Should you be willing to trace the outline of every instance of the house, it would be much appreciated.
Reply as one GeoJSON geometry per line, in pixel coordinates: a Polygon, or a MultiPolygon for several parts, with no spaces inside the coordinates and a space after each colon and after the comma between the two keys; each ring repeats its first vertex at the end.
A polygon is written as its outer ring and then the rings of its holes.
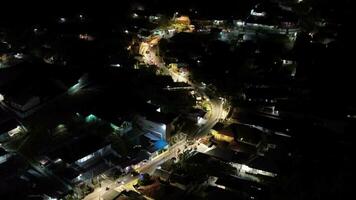
{"type": "Polygon", "coordinates": [[[26,118],[35,112],[43,105],[50,100],[66,92],[69,86],[73,85],[74,80],[77,80],[76,76],[62,70],[62,68],[52,65],[48,65],[41,63],[31,63],[23,62],[9,69],[4,69],[0,71],[0,78],[2,81],[0,84],[0,90],[3,100],[3,105],[16,114],[19,118],[26,118]]]}
{"type": "Polygon", "coordinates": [[[127,133],[133,129],[133,127],[132,122],[124,120],[118,119],[112,120],[110,124],[111,126],[115,131],[116,132],[121,135],[123,135],[127,133]]]}
{"type": "Polygon", "coordinates": [[[236,151],[232,149],[217,147],[214,148],[206,152],[206,154],[213,157],[223,161],[226,162],[232,162],[243,163],[247,161],[251,156],[252,155],[248,153],[243,151],[236,151]]]}
{"type": "Polygon", "coordinates": [[[175,127],[174,125],[178,118],[179,117],[173,114],[167,114],[156,111],[158,110],[146,109],[147,110],[143,112],[135,117],[135,122],[138,126],[143,131],[145,136],[152,139],[153,140],[169,140],[173,131],[175,127]]]}
{"type": "Polygon", "coordinates": [[[32,79],[28,77],[29,79],[24,78],[12,83],[8,86],[7,90],[3,92],[4,102],[8,108],[14,112],[17,115],[22,118],[28,117],[36,111],[43,105],[51,99],[66,91],[65,89],[58,85],[55,81],[46,79],[36,78],[32,79]]]}
{"type": "MultiPolygon", "coordinates": [[[[131,120],[127,117],[122,117],[122,115],[119,115],[114,111],[101,110],[100,109],[93,112],[83,112],[82,115],[86,116],[85,119],[88,122],[96,120],[103,120],[108,123],[109,123],[111,127],[115,132],[117,134],[121,136],[125,135],[133,129],[133,124],[131,120]]],[[[78,113],[76,114],[79,116],[82,114],[78,113]]]]}
{"type": "Polygon", "coordinates": [[[143,200],[147,199],[140,194],[136,192],[131,190],[129,191],[123,190],[125,191],[119,192],[115,190],[111,189],[106,192],[101,196],[100,200],[143,200]]]}
{"type": "Polygon", "coordinates": [[[264,176],[269,177],[276,177],[280,170],[278,166],[274,160],[268,157],[264,156],[256,156],[255,158],[250,161],[245,165],[242,166],[241,170],[243,170],[247,172],[247,173],[264,176]]]}
{"type": "Polygon", "coordinates": [[[194,108],[192,108],[189,112],[185,114],[185,117],[190,120],[191,120],[196,123],[199,124],[201,124],[207,121],[204,118],[204,117],[206,113],[207,112],[202,109],[194,108]]]}
{"type": "Polygon", "coordinates": [[[2,121],[0,125],[0,142],[3,142],[9,139],[10,139],[9,131],[11,134],[12,132],[16,132],[18,126],[17,125],[16,121],[14,120],[4,120],[6,121],[2,121]]]}
{"type": "Polygon", "coordinates": [[[18,155],[9,153],[0,148],[0,160],[0,198],[3,199],[19,199],[13,197],[21,196],[23,191],[26,191],[26,185],[24,180],[20,178],[20,177],[27,165],[27,164],[23,158],[18,155]]]}
{"type": "Polygon", "coordinates": [[[213,137],[216,141],[226,142],[230,144],[235,143],[242,143],[256,147],[257,147],[261,144],[262,140],[262,134],[259,130],[249,126],[241,124],[238,124],[234,123],[226,127],[217,126],[220,124],[217,124],[214,128],[216,129],[212,129],[211,133],[213,137]]]}
{"type": "Polygon", "coordinates": [[[291,11],[289,7],[276,4],[272,3],[261,3],[256,5],[252,10],[251,8],[250,14],[246,20],[246,24],[251,25],[259,25],[260,27],[269,28],[275,28],[277,27],[289,29],[287,28],[295,28],[297,24],[298,20],[297,15],[293,12],[291,11]]]}
{"type": "Polygon", "coordinates": [[[3,142],[9,139],[13,136],[17,134],[22,131],[23,131],[23,129],[19,123],[18,121],[13,118],[10,117],[5,111],[1,110],[0,111],[0,142],[3,142]]]}
{"type": "Polygon", "coordinates": [[[232,143],[234,140],[234,135],[231,131],[225,130],[221,130],[217,131],[212,129],[211,131],[212,137],[213,135],[214,140],[222,142],[232,143]]]}
{"type": "Polygon", "coordinates": [[[261,144],[262,140],[262,132],[257,129],[246,125],[240,124],[231,124],[228,128],[232,130],[234,132],[236,141],[247,144],[252,146],[257,147],[261,144]]]}
{"type": "MultiPolygon", "coordinates": [[[[112,167],[114,162],[110,159],[109,155],[114,155],[114,157],[121,157],[111,148],[111,144],[105,141],[101,141],[96,138],[94,138],[87,136],[83,136],[81,137],[77,137],[60,146],[56,149],[49,153],[47,160],[51,163],[63,163],[71,169],[78,173],[78,174],[74,179],[70,180],[72,183],[76,183],[88,180],[102,173],[108,169],[112,167]]],[[[70,170],[66,172],[70,172],[70,170]]]]}
{"type": "MultiPolygon", "coordinates": [[[[0,148],[0,155],[3,154],[0,159],[4,157],[3,162],[0,162],[0,177],[1,177],[0,181],[0,185],[7,180],[9,180],[15,178],[19,175],[21,174],[23,168],[24,169],[26,165],[26,164],[25,160],[21,157],[18,155],[6,152],[4,149],[0,148]],[[13,167],[16,166],[16,168],[13,167]]],[[[0,188],[0,192],[2,188],[0,188]]]]}
{"type": "Polygon", "coordinates": [[[245,196],[250,197],[247,199],[264,199],[267,195],[269,191],[269,188],[259,183],[241,178],[239,177],[230,175],[228,176],[224,175],[226,176],[219,176],[215,184],[217,186],[220,188],[223,188],[229,191],[232,191],[241,195],[243,195],[241,197],[245,196]]]}
{"type": "Polygon", "coordinates": [[[12,155],[12,154],[6,151],[6,150],[1,147],[0,148],[0,164],[5,163],[12,155]]]}

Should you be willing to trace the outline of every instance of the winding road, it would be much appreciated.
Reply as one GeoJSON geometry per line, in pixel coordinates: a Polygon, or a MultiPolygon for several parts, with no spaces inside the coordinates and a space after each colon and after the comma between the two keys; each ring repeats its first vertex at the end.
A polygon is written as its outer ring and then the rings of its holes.
{"type": "MultiPolygon", "coordinates": [[[[159,52],[158,45],[161,37],[151,35],[147,39],[141,43],[140,50],[144,62],[148,65],[153,65],[159,68],[163,73],[171,76],[173,80],[188,83],[196,93],[205,98],[206,101],[210,104],[211,110],[205,115],[206,122],[188,135],[192,136],[195,143],[188,145],[186,140],[183,140],[171,146],[164,152],[151,159],[144,163],[140,163],[136,170],[141,173],[147,173],[151,174],[163,163],[172,158],[177,156],[178,152],[191,148],[198,146],[198,141],[200,137],[206,135],[210,130],[220,119],[224,118],[224,108],[223,110],[224,101],[218,97],[211,99],[207,98],[206,92],[203,86],[192,81],[183,76],[178,73],[174,72],[167,67],[159,55],[158,50],[159,52]]],[[[115,181],[110,181],[106,184],[101,186],[101,188],[96,188],[95,191],[84,198],[86,200],[102,199],[100,198],[106,191],[106,189],[113,189],[120,192],[126,190],[135,189],[131,186],[136,183],[138,176],[128,175],[121,177],[115,181]]],[[[200,144],[200,151],[206,151],[209,149],[200,144]]]]}

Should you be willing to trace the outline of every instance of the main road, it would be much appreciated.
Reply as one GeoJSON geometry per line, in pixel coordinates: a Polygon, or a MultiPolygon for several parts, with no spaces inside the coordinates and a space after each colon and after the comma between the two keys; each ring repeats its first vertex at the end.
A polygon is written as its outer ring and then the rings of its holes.
{"type": "Polygon", "coordinates": [[[206,134],[220,119],[224,118],[224,113],[223,104],[225,103],[222,98],[217,97],[213,97],[212,99],[208,98],[206,94],[205,87],[201,83],[197,83],[192,80],[190,80],[186,77],[174,71],[169,69],[165,64],[163,60],[159,55],[159,51],[158,46],[160,38],[159,36],[151,36],[148,40],[141,43],[140,53],[143,57],[143,61],[147,64],[156,66],[165,74],[169,74],[174,81],[178,81],[187,83],[192,86],[195,92],[206,99],[209,103],[212,109],[207,113],[206,118],[206,123],[197,129],[192,135],[198,137],[206,134]]]}
{"type": "MultiPolygon", "coordinates": [[[[177,154],[185,149],[191,149],[199,146],[199,151],[203,152],[209,150],[209,148],[199,144],[198,139],[209,132],[210,130],[219,120],[224,118],[224,112],[223,105],[225,101],[219,97],[211,99],[207,97],[204,86],[186,78],[178,73],[171,70],[167,67],[158,53],[158,45],[161,37],[152,35],[148,37],[149,39],[141,43],[140,50],[143,60],[146,64],[158,67],[163,73],[171,76],[173,80],[178,81],[185,82],[192,86],[196,93],[205,98],[205,100],[209,102],[211,109],[205,116],[206,122],[201,126],[191,133],[189,134],[195,142],[190,145],[187,144],[187,140],[183,140],[169,147],[167,150],[153,158],[143,163],[139,163],[135,169],[141,173],[152,173],[163,163],[172,158],[177,156],[177,154]]],[[[84,198],[86,200],[101,199],[101,196],[105,193],[107,189],[114,189],[117,191],[135,189],[131,186],[136,183],[138,176],[126,175],[114,181],[109,181],[105,184],[102,184],[100,188],[96,188],[95,191],[84,198]]]]}

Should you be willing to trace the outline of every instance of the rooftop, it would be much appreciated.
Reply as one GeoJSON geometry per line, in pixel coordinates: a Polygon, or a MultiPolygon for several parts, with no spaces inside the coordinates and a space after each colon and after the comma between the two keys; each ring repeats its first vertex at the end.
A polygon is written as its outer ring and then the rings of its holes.
{"type": "Polygon", "coordinates": [[[85,136],[83,137],[76,137],[69,141],[50,153],[49,157],[55,160],[55,159],[60,158],[65,161],[69,163],[72,163],[92,153],[93,153],[107,145],[108,145],[108,143],[102,140],[101,141],[97,138],[85,136]]]}
{"type": "Polygon", "coordinates": [[[207,154],[214,157],[226,162],[232,162],[230,161],[243,163],[247,161],[250,156],[251,155],[243,152],[238,152],[228,149],[224,149],[219,147],[215,147],[217,148],[212,149],[205,153],[207,154]]]}
{"type": "Polygon", "coordinates": [[[160,123],[164,124],[168,124],[174,121],[175,118],[176,120],[177,115],[158,112],[156,110],[157,107],[150,104],[146,104],[145,106],[141,107],[141,115],[145,117],[146,117],[146,119],[151,121],[160,123]]]}
{"type": "Polygon", "coordinates": [[[11,119],[1,122],[0,127],[0,134],[2,134],[11,130],[17,127],[20,124],[14,119],[11,119]]]}
{"type": "Polygon", "coordinates": [[[248,163],[247,165],[252,168],[261,170],[274,173],[278,173],[279,172],[279,168],[276,164],[276,162],[269,158],[262,156],[257,156],[257,157],[248,163]]]}

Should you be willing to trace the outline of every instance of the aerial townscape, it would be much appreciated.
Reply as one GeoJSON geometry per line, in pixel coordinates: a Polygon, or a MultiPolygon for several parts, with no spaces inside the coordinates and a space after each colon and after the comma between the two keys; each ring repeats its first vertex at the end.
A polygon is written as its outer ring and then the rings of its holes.
{"type": "Polygon", "coordinates": [[[205,200],[296,200],[353,199],[352,182],[355,169],[352,153],[355,141],[352,135],[356,133],[356,88],[353,58],[354,38],[351,0],[225,0],[218,1],[186,0],[173,1],[165,0],[118,0],[111,2],[76,2],[72,1],[18,2],[2,5],[0,13],[0,200],[205,200]]]}

